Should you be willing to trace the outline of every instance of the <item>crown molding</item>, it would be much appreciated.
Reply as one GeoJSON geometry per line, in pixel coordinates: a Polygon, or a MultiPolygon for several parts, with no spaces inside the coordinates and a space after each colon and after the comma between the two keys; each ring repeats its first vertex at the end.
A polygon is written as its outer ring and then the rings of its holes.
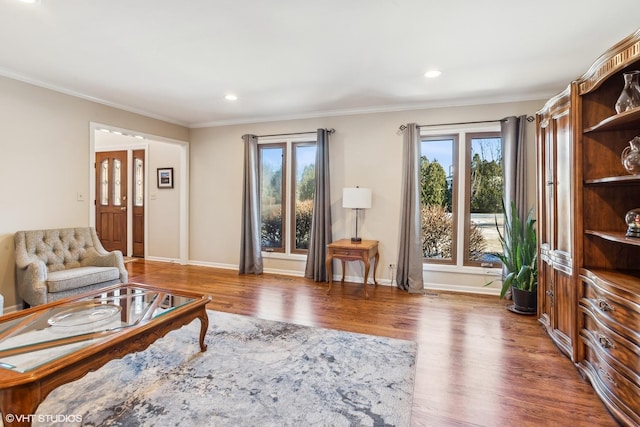
{"type": "Polygon", "coordinates": [[[67,88],[32,78],[5,68],[0,67],[0,76],[1,76],[53,91],[85,100],[97,103],[105,106],[122,110],[154,119],[186,127],[189,127],[188,123],[177,120],[173,118],[151,113],[147,111],[116,103],[79,92],[67,89],[67,88]]]}

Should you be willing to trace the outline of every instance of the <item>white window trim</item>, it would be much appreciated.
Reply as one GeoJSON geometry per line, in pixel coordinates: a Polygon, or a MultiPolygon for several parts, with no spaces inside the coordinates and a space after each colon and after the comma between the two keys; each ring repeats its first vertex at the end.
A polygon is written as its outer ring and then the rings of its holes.
{"type": "MultiPolygon", "coordinates": [[[[489,275],[501,275],[502,267],[464,266],[464,242],[463,238],[465,230],[465,225],[463,220],[461,220],[460,213],[464,214],[464,210],[466,205],[464,176],[455,176],[458,181],[457,207],[458,222],[457,220],[456,264],[444,264],[423,262],[423,271],[443,272],[478,273],[489,275]]],[[[466,165],[466,133],[493,132],[501,132],[500,123],[488,123],[461,125],[446,125],[420,128],[420,137],[431,137],[446,134],[458,134],[458,165],[466,165]]],[[[464,168],[460,167],[457,171],[458,175],[462,174],[464,168]]]]}

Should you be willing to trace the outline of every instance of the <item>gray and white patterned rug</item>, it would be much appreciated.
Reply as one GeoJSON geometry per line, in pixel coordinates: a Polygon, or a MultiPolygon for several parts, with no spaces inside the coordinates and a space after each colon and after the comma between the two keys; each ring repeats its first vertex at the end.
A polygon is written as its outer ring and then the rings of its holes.
{"type": "Polygon", "coordinates": [[[212,311],[208,311],[210,322],[206,338],[208,349],[203,353],[199,352],[198,339],[200,324],[197,320],[157,341],[146,350],[109,363],[79,380],[62,386],[52,392],[40,406],[36,414],[52,417],[64,415],[64,422],[81,418],[81,423],[63,423],[59,425],[113,426],[409,426],[415,370],[416,346],[415,342],[295,325],[212,311]]]}

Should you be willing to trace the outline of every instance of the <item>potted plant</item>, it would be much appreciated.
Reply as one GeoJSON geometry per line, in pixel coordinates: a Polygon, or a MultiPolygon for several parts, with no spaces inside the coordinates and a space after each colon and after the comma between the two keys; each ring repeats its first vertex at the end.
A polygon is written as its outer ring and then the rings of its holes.
{"type": "Polygon", "coordinates": [[[503,278],[500,298],[504,297],[508,290],[512,290],[514,304],[512,311],[526,313],[535,313],[537,305],[537,281],[538,277],[537,260],[537,241],[535,225],[535,219],[533,219],[533,208],[529,210],[528,216],[524,222],[521,220],[514,202],[511,202],[510,212],[505,216],[504,227],[504,232],[501,232],[496,219],[496,226],[503,251],[497,255],[504,265],[503,278]]]}

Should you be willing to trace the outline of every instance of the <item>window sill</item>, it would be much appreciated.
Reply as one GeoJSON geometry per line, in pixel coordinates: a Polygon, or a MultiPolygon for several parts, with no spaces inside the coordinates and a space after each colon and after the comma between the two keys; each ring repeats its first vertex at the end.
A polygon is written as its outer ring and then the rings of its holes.
{"type": "Polygon", "coordinates": [[[308,255],[304,254],[288,254],[281,252],[268,252],[262,251],[262,257],[265,259],[277,259],[297,261],[306,261],[308,255]]]}
{"type": "Polygon", "coordinates": [[[481,267],[471,266],[464,266],[435,264],[423,263],[423,272],[444,272],[449,273],[472,274],[476,274],[491,275],[500,276],[502,273],[502,267],[494,268],[481,267]]]}

